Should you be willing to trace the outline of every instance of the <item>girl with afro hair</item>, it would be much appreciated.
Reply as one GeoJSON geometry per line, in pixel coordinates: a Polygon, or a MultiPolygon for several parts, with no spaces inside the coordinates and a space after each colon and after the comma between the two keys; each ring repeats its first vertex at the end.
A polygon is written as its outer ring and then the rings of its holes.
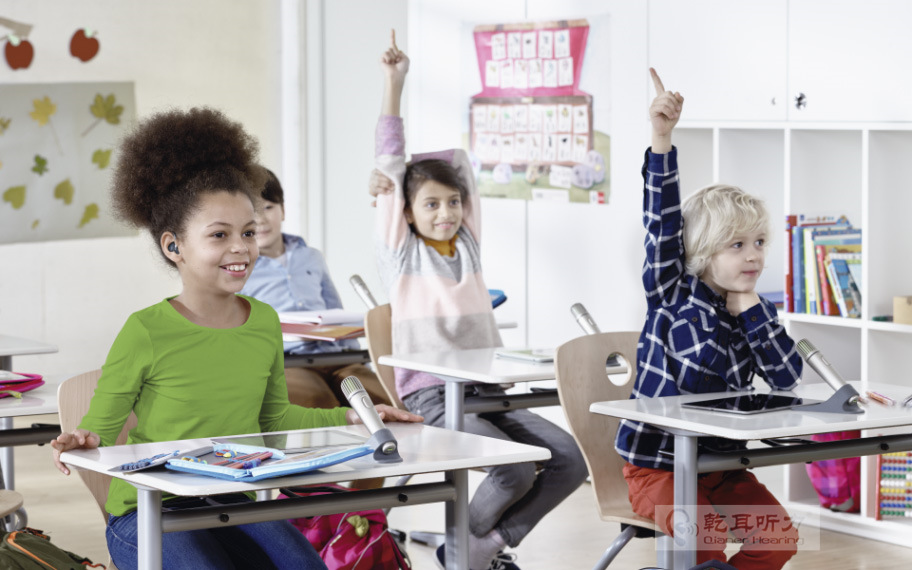
{"type": "MultiPolygon", "coordinates": [[[[256,165],[258,143],[240,127],[216,110],[198,108],[157,114],[138,125],[121,143],[113,186],[113,203],[118,214],[126,221],[149,232],[164,259],[180,273],[182,292],[131,315],[112,345],[88,411],[77,429],[51,440],[56,466],[66,475],[70,471],[60,460],[61,451],[113,445],[131,411],[139,423],[129,434],[127,444],[190,439],[329,426],[359,422],[356,412],[348,408],[312,409],[289,404],[285,380],[282,336],[276,312],[269,305],[239,294],[258,258],[254,201],[264,184],[263,169],[256,165]]],[[[163,534],[163,567],[167,569],[284,568],[326,568],[314,549],[298,530],[286,520],[163,534]]],[[[130,483],[113,478],[105,508],[110,515],[106,532],[108,550],[116,566],[123,570],[137,567],[137,491],[130,483]]],[[[167,497],[163,507],[170,510],[217,503],[235,503],[253,500],[245,494],[215,496],[206,499],[167,497]]],[[[380,416],[395,421],[422,421],[420,417],[379,404],[380,416]]]]}

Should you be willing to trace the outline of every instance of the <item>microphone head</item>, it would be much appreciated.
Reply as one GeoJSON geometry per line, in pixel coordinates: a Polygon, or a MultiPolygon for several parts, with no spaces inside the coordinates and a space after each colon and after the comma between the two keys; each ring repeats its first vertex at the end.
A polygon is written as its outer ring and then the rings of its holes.
{"type": "Polygon", "coordinates": [[[341,383],[341,389],[345,397],[350,401],[351,401],[353,395],[360,391],[366,391],[358,378],[354,376],[347,376],[341,383]]]}
{"type": "Polygon", "coordinates": [[[572,315],[577,319],[588,315],[588,312],[582,303],[576,303],[571,306],[570,310],[572,315]]]}
{"type": "Polygon", "coordinates": [[[357,274],[353,274],[350,278],[350,283],[354,286],[358,287],[359,286],[365,286],[365,284],[362,278],[357,274]]]}
{"type": "Polygon", "coordinates": [[[797,344],[797,349],[800,355],[806,360],[819,350],[807,339],[800,339],[797,344]]]}

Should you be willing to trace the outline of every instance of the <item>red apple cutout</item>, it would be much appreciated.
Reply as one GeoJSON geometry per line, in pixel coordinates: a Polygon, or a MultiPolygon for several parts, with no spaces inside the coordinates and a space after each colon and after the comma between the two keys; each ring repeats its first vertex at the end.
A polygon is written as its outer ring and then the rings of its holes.
{"type": "Polygon", "coordinates": [[[79,29],[74,34],[70,43],[70,51],[72,55],[84,62],[86,62],[93,58],[99,51],[99,41],[94,37],[95,33],[84,29],[79,29]]]}
{"type": "Polygon", "coordinates": [[[26,39],[21,39],[13,35],[9,35],[4,51],[7,62],[13,70],[21,69],[25,69],[29,67],[34,57],[34,49],[31,43],[26,39]]]}

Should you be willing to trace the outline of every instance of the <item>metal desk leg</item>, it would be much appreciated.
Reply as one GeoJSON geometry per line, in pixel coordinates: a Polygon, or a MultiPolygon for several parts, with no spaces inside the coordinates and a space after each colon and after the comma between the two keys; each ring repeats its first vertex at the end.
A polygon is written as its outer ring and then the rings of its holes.
{"type": "Polygon", "coordinates": [[[673,526],[674,532],[673,542],[675,546],[674,559],[674,569],[689,569],[696,564],[697,531],[699,527],[696,505],[697,501],[697,435],[690,433],[675,433],[674,466],[674,501],[675,505],[673,526]]]}
{"type": "Polygon", "coordinates": [[[138,559],[138,570],[162,570],[162,519],[161,515],[162,501],[162,495],[161,491],[146,487],[137,485],[138,500],[137,511],[138,559]]]}
{"type": "MultiPolygon", "coordinates": [[[[13,447],[6,447],[0,448],[0,472],[2,472],[4,488],[10,490],[15,489],[15,481],[14,464],[13,447]]],[[[0,430],[8,430],[13,428],[13,418],[9,417],[0,418],[0,430]]]]}
{"type": "Polygon", "coordinates": [[[457,431],[462,431],[464,426],[464,383],[456,381],[447,381],[445,385],[445,428],[457,431]]]}
{"type": "Polygon", "coordinates": [[[446,530],[445,565],[446,570],[463,570],[468,569],[468,518],[468,473],[466,469],[446,472],[446,479],[454,484],[455,500],[446,502],[445,511],[446,530]]]}

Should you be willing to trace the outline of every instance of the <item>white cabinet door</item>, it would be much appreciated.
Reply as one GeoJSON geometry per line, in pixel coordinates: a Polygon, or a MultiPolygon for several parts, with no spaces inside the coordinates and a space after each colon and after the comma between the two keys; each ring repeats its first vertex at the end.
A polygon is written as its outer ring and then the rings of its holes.
{"type": "MultiPolygon", "coordinates": [[[[787,0],[754,0],[734,2],[727,0],[649,0],[649,62],[659,73],[668,89],[679,91],[686,99],[685,121],[714,120],[785,120],[787,113],[786,65],[787,61],[787,0]]],[[[644,82],[649,77],[644,69],[644,82]]],[[[650,97],[655,93],[650,85],[650,97]]]]}
{"type": "Polygon", "coordinates": [[[789,0],[789,119],[821,121],[912,121],[912,106],[909,102],[912,83],[906,65],[912,57],[912,36],[909,32],[909,25],[912,20],[912,3],[901,0],[789,0]],[[804,94],[806,105],[800,111],[791,103],[798,94],[804,94]]]}

